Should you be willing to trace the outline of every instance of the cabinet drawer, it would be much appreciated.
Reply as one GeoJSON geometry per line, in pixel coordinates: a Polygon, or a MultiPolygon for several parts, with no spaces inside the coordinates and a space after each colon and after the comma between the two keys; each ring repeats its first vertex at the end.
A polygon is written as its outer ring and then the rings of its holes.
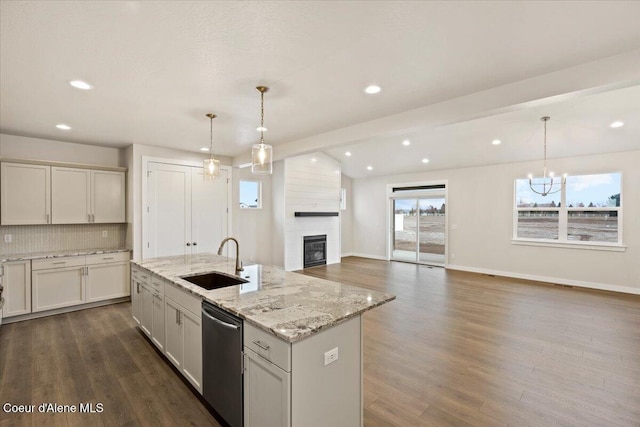
{"type": "Polygon", "coordinates": [[[86,264],[89,265],[120,262],[128,261],[130,257],[130,252],[119,252],[117,253],[111,253],[90,255],[86,256],[86,264]]]}
{"type": "Polygon", "coordinates": [[[132,266],[131,275],[132,273],[132,278],[139,282],[146,283],[148,283],[151,276],[151,274],[147,272],[147,271],[135,266],[132,266]]]}
{"type": "Polygon", "coordinates": [[[152,276],[151,279],[152,288],[153,290],[161,295],[164,295],[165,284],[165,280],[155,276],[152,276]]]}
{"type": "Polygon", "coordinates": [[[291,372],[291,359],[290,344],[278,338],[273,335],[254,326],[244,321],[244,345],[265,359],[273,363],[287,372],[291,372]]]}
{"type": "Polygon", "coordinates": [[[34,271],[48,269],[68,267],[85,266],[85,256],[72,256],[70,257],[61,257],[48,259],[34,260],[32,262],[32,270],[34,271]]]}
{"type": "Polygon", "coordinates": [[[178,289],[177,285],[171,284],[173,283],[166,282],[164,289],[165,296],[171,299],[179,304],[183,307],[188,310],[194,315],[199,318],[201,318],[201,313],[202,299],[199,297],[192,294],[187,291],[185,291],[178,289]]]}

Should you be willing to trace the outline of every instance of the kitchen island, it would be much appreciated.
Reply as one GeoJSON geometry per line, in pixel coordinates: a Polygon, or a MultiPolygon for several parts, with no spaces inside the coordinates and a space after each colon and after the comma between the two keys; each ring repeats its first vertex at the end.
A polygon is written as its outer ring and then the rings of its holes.
{"type": "Polygon", "coordinates": [[[202,357],[207,358],[207,354],[202,355],[202,323],[199,306],[205,301],[242,320],[244,327],[242,363],[244,378],[244,426],[279,426],[362,426],[362,313],[394,299],[392,295],[311,277],[268,266],[248,265],[236,276],[234,259],[202,253],[198,255],[157,258],[132,263],[132,301],[134,317],[151,340],[197,389],[202,392],[202,357]],[[242,278],[246,283],[211,290],[206,290],[184,279],[209,272],[215,272],[242,278]]]}

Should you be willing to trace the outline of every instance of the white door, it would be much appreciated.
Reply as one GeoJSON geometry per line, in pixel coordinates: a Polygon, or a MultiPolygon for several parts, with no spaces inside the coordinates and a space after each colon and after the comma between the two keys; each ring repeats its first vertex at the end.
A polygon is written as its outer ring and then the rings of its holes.
{"type": "Polygon", "coordinates": [[[1,181],[1,225],[19,225],[50,224],[51,191],[50,183],[51,171],[50,166],[12,163],[2,162],[0,166],[1,181]]]}
{"type": "Polygon", "coordinates": [[[201,167],[149,162],[147,182],[147,212],[143,212],[146,222],[143,250],[143,258],[148,258],[175,255],[184,255],[207,252],[215,253],[219,244],[228,234],[228,202],[230,182],[230,171],[222,168],[220,178],[212,181],[204,181],[201,167]]]}
{"type": "Polygon", "coordinates": [[[227,204],[228,194],[229,171],[223,169],[219,178],[212,181],[204,181],[203,168],[193,168],[192,179],[192,244],[196,244],[192,249],[193,253],[216,253],[219,244],[227,235],[228,208],[227,204]]]}
{"type": "Polygon", "coordinates": [[[184,343],[183,330],[179,320],[180,312],[180,306],[175,302],[169,298],[165,297],[165,349],[167,358],[181,371],[184,357],[184,343]]]}
{"type": "Polygon", "coordinates": [[[90,222],[89,216],[90,212],[90,170],[73,168],[52,167],[51,174],[52,224],[77,224],[90,222]]]}
{"type": "Polygon", "coordinates": [[[147,188],[148,198],[148,211],[147,215],[148,225],[147,247],[143,249],[143,258],[149,258],[176,255],[191,254],[191,167],[178,165],[150,162],[148,169],[148,184],[147,188]]]}
{"type": "Polygon", "coordinates": [[[183,362],[182,371],[187,378],[198,391],[202,394],[202,334],[201,319],[190,312],[186,310],[181,310],[179,317],[179,321],[183,334],[183,362]]]}
{"type": "Polygon", "coordinates": [[[245,346],[244,399],[244,425],[248,427],[281,427],[290,425],[290,374],[266,360],[245,346]]]}

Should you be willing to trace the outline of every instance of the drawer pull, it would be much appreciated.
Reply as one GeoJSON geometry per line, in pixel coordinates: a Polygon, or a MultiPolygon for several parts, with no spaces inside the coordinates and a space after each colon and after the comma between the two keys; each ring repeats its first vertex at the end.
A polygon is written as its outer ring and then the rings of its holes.
{"type": "Polygon", "coordinates": [[[58,265],[65,264],[67,263],[63,261],[61,262],[53,262],[53,265],[58,265]]]}
{"type": "Polygon", "coordinates": [[[261,341],[257,340],[252,342],[260,348],[265,351],[268,351],[270,347],[268,344],[263,344],[261,341]]]}
{"type": "Polygon", "coordinates": [[[113,257],[104,257],[101,259],[106,260],[112,260],[115,258],[113,257]]]}

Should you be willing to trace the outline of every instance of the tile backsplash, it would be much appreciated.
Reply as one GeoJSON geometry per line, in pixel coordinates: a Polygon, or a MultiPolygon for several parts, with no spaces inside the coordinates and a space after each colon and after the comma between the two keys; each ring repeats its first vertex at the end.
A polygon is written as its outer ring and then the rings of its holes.
{"type": "Polygon", "coordinates": [[[109,249],[124,248],[126,244],[126,236],[127,224],[79,224],[75,225],[44,225],[22,226],[0,226],[0,254],[15,255],[30,253],[93,249],[109,249]],[[11,235],[11,243],[6,243],[5,235],[11,235]],[[102,237],[105,230],[108,237],[102,237]]]}

